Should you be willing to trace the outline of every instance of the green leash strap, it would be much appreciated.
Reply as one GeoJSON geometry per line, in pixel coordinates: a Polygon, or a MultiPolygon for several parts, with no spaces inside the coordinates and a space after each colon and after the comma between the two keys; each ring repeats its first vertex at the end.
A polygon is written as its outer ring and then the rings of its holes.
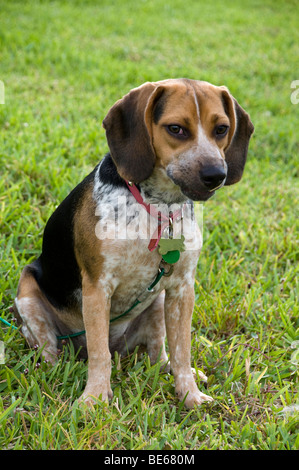
{"type": "MultiPolygon", "coordinates": [[[[155,286],[160,280],[164,274],[165,273],[165,269],[164,268],[160,268],[157,275],[155,279],[150,286],[146,289],[145,293],[148,293],[152,291],[152,290],[155,286]]],[[[115,321],[129,313],[132,310],[139,304],[143,301],[138,298],[137,298],[132,306],[127,310],[123,313],[116,317],[110,320],[110,324],[111,323],[115,321]]]]}
{"type": "MultiPolygon", "coordinates": [[[[57,336],[57,339],[65,339],[75,337],[81,335],[85,333],[85,330],[82,331],[68,335],[64,336],[57,336]]],[[[0,316],[0,321],[7,326],[10,327],[15,330],[18,330],[18,327],[15,326],[10,323],[1,317],[0,316]]]]}
{"type": "Polygon", "coordinates": [[[56,336],[58,340],[68,339],[71,338],[79,336],[83,334],[85,334],[85,330],[84,330],[71,334],[63,336],[64,335],[60,336],[56,336]]]}
{"type": "Polygon", "coordinates": [[[6,325],[16,330],[19,328],[15,326],[8,322],[4,319],[0,317],[0,321],[6,325]]]}
{"type": "MultiPolygon", "coordinates": [[[[163,268],[159,268],[158,274],[154,280],[150,285],[145,291],[145,293],[150,293],[156,285],[164,275],[170,275],[167,273],[165,273],[165,268],[161,267],[163,268]]],[[[121,314],[116,317],[111,319],[110,322],[111,323],[125,316],[139,304],[143,301],[141,299],[140,301],[141,294],[135,301],[131,307],[121,314]]],[[[85,334],[85,330],[83,330],[78,332],[67,335],[57,336],[57,339],[60,340],[67,339],[79,336],[83,334],[85,334]]],[[[18,328],[0,317],[0,321],[6,325],[13,328],[14,329],[18,329],[18,328]]]]}

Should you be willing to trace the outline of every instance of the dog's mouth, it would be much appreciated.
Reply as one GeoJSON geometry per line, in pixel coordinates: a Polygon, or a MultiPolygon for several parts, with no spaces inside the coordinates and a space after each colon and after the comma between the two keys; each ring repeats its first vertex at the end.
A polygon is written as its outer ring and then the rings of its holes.
{"type": "Polygon", "coordinates": [[[185,166],[179,166],[169,164],[166,170],[167,175],[180,190],[183,195],[194,201],[206,201],[212,197],[218,189],[225,185],[226,178],[226,169],[221,165],[206,165],[198,171],[191,171],[185,166]]]}
{"type": "Polygon", "coordinates": [[[195,201],[206,201],[210,198],[215,194],[215,190],[209,191],[205,189],[197,189],[195,190],[189,187],[180,185],[181,192],[187,197],[192,200],[195,201]]]}
{"type": "Polygon", "coordinates": [[[200,178],[196,179],[192,178],[192,174],[189,179],[187,175],[183,178],[177,175],[174,175],[171,167],[167,167],[166,173],[168,177],[175,185],[179,189],[181,194],[191,200],[196,201],[206,201],[212,197],[218,189],[224,186],[225,182],[225,179],[218,184],[218,186],[210,188],[202,182],[200,178]]]}
{"type": "Polygon", "coordinates": [[[173,177],[173,176],[169,171],[168,175],[175,185],[179,187],[182,194],[189,199],[193,200],[194,201],[205,201],[212,197],[214,195],[215,191],[216,190],[211,191],[197,184],[196,186],[191,184],[189,185],[186,184],[173,177]]]}

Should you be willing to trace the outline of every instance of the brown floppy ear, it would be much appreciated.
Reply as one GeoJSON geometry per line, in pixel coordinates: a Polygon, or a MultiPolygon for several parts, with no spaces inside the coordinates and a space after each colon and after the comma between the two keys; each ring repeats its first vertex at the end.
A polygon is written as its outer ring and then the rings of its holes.
{"type": "Polygon", "coordinates": [[[232,125],[230,130],[234,127],[234,132],[231,138],[229,146],[225,151],[225,160],[227,164],[227,177],[224,185],[229,185],[237,183],[241,179],[246,161],[249,143],[250,138],[254,130],[254,127],[249,116],[233,97],[232,97],[227,90],[223,92],[223,100],[227,114],[230,118],[232,125]]]}
{"type": "Polygon", "coordinates": [[[106,135],[111,155],[114,162],[121,177],[134,183],[138,183],[148,178],[152,173],[155,163],[156,157],[152,143],[151,128],[151,122],[153,109],[154,105],[162,92],[162,87],[158,87],[153,83],[148,82],[134,89],[114,104],[103,121],[103,126],[106,131],[106,135]]]}

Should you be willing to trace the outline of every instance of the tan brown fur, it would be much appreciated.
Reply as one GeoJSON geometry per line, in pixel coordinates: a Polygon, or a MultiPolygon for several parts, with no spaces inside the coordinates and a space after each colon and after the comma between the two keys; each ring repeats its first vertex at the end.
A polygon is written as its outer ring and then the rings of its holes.
{"type": "MultiPolygon", "coordinates": [[[[161,120],[158,125],[152,124],[152,139],[158,161],[164,168],[175,158],[197,143],[198,137],[198,127],[201,123],[208,138],[214,145],[217,145],[224,158],[224,150],[230,143],[235,127],[235,118],[232,104],[229,108],[231,113],[229,117],[225,114],[222,103],[222,94],[225,93],[228,100],[232,101],[228,93],[220,87],[215,87],[212,85],[201,82],[195,85],[193,91],[191,86],[184,83],[177,84],[176,88],[176,92],[171,94],[168,100],[161,120]],[[191,135],[191,139],[185,142],[174,141],[167,133],[163,126],[172,122],[183,125],[188,121],[191,135]],[[216,124],[224,124],[231,125],[231,129],[229,135],[223,140],[217,142],[212,132],[216,124]],[[200,115],[199,120],[198,112],[194,98],[194,93],[198,104],[200,115]],[[189,88],[189,93],[186,94],[186,88],[189,88]]],[[[173,89],[173,84],[163,85],[167,88],[173,89]]]]}
{"type": "Polygon", "coordinates": [[[93,198],[92,191],[92,187],[87,192],[78,211],[77,216],[74,222],[74,239],[76,259],[82,272],[86,272],[90,279],[90,281],[96,284],[102,270],[103,259],[101,255],[102,249],[101,245],[102,243],[100,239],[96,236],[95,228],[97,221],[97,217],[95,216],[96,204],[93,198]]]}

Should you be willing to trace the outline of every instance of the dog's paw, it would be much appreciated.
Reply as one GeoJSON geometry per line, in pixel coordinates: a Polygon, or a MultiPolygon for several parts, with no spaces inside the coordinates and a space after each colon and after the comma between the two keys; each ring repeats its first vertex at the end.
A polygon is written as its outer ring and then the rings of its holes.
{"type": "Polygon", "coordinates": [[[201,371],[199,369],[191,368],[194,378],[196,379],[198,378],[206,383],[208,380],[207,376],[201,371]]]}
{"type": "Polygon", "coordinates": [[[86,387],[83,393],[79,399],[79,403],[85,403],[90,406],[94,405],[97,401],[99,399],[102,401],[107,402],[113,398],[113,393],[110,387],[104,387],[101,385],[97,385],[99,386],[86,386],[86,387]]]}
{"type": "Polygon", "coordinates": [[[176,386],[176,393],[180,401],[184,401],[185,406],[189,409],[200,405],[205,402],[209,402],[213,401],[213,398],[199,391],[191,371],[190,373],[186,374],[181,374],[177,377],[176,386]]]}
{"type": "Polygon", "coordinates": [[[198,390],[196,393],[188,393],[184,405],[189,409],[193,408],[196,406],[200,406],[202,403],[207,402],[212,402],[213,400],[213,398],[203,393],[198,390]]]}

